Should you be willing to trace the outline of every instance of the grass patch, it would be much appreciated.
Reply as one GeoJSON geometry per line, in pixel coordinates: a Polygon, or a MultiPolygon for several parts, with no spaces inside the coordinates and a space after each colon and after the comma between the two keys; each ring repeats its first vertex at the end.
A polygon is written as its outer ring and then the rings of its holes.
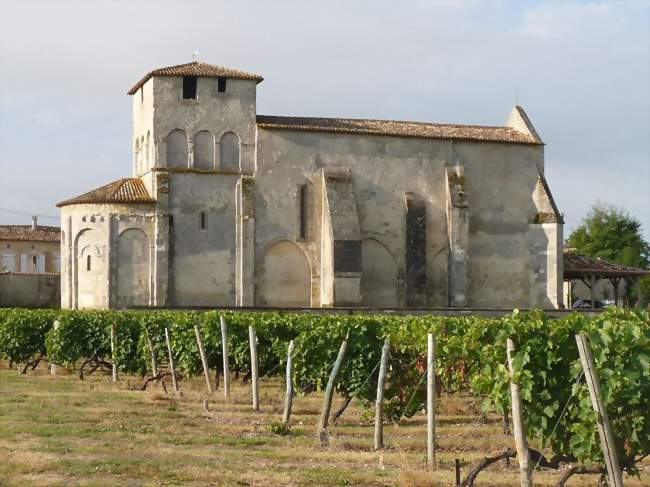
{"type": "MultiPolygon", "coordinates": [[[[459,458],[466,474],[472,464],[486,455],[512,445],[511,438],[503,434],[498,417],[489,417],[486,423],[479,423],[471,397],[442,396],[438,419],[438,467],[432,474],[426,471],[426,417],[419,414],[399,425],[385,424],[385,449],[383,453],[373,451],[373,423],[363,419],[369,415],[360,405],[353,403],[343,417],[330,428],[330,447],[322,448],[315,434],[322,396],[314,395],[297,397],[289,431],[281,422],[283,391],[278,380],[262,381],[262,410],[255,414],[250,405],[250,386],[233,385],[231,401],[226,403],[220,390],[210,397],[209,412],[203,412],[202,405],[205,389],[201,377],[181,382],[182,396],[167,395],[155,387],[143,392],[130,389],[142,380],[136,377],[122,377],[116,385],[106,376],[96,375],[82,382],[73,374],[51,377],[45,366],[26,376],[0,366],[0,486],[45,485],[85,485],[165,486],[186,485],[342,486],[389,485],[403,486],[452,485],[454,476],[454,459],[459,458]]],[[[511,467],[496,465],[479,477],[479,485],[515,485],[519,476],[515,461],[511,467]]],[[[559,472],[536,472],[536,485],[554,486],[559,477],[559,472]]],[[[626,486],[650,485],[649,466],[645,463],[640,479],[626,478],[626,486]]],[[[592,475],[572,479],[572,485],[592,485],[597,481],[592,475]]]]}

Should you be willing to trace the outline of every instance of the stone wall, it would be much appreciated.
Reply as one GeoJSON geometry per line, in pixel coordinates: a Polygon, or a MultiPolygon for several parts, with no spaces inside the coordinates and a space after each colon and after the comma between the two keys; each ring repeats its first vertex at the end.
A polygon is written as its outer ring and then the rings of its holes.
{"type": "Polygon", "coordinates": [[[0,307],[41,307],[56,308],[60,307],[61,299],[61,295],[60,274],[33,274],[11,273],[0,274],[0,307]]]}
{"type": "Polygon", "coordinates": [[[0,241],[0,272],[47,273],[60,273],[61,258],[59,242],[27,241],[0,241]]]}
{"type": "Polygon", "coordinates": [[[102,309],[135,306],[166,305],[166,300],[157,302],[155,298],[157,289],[156,271],[167,274],[167,261],[161,269],[154,246],[157,224],[155,209],[152,205],[77,204],[61,208],[62,224],[61,239],[62,243],[61,304],[62,308],[81,309],[102,309]]]}
{"type": "MultiPolygon", "coordinates": [[[[552,308],[561,304],[561,222],[537,222],[538,213],[548,210],[547,194],[535,195],[544,161],[543,146],[303,132],[286,130],[259,130],[255,184],[256,223],[255,240],[256,273],[264,263],[266,253],[273,243],[284,240],[295,242],[303,251],[311,264],[313,275],[320,277],[321,292],[311,306],[363,305],[381,301],[383,295],[396,295],[399,306],[539,307],[552,308]],[[362,278],[361,295],[357,302],[336,299],[336,287],[332,293],[330,280],[337,281],[335,255],[337,221],[339,234],[344,225],[363,242],[372,239],[386,251],[377,253],[376,246],[362,245],[361,268],[373,272],[384,269],[386,277],[396,269],[397,278],[385,277],[386,289],[380,290],[362,278]],[[298,188],[305,181],[313,182],[316,207],[313,217],[316,229],[311,239],[299,239],[300,205],[298,188]],[[327,177],[332,171],[347,172],[356,208],[331,207],[333,192],[328,186],[327,177]],[[462,184],[454,183],[463,194],[463,202],[450,202],[449,169],[458,166],[462,169],[462,184]],[[425,252],[411,248],[419,241],[425,252]]],[[[257,290],[256,303],[269,303],[257,290]]],[[[346,273],[347,281],[354,277],[352,273],[346,273]]]]}

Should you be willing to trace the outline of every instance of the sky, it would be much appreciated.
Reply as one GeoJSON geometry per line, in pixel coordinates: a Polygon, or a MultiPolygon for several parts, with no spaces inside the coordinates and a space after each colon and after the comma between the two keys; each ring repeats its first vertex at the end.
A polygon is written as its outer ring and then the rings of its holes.
{"type": "MultiPolygon", "coordinates": [[[[56,203],[132,173],[131,138],[131,99],[125,92],[150,69],[192,61],[194,51],[202,61],[262,74],[266,80],[258,86],[257,108],[259,114],[372,118],[492,125],[503,125],[513,105],[522,104],[545,143],[546,175],[556,201],[566,220],[565,237],[576,228],[596,201],[617,205],[641,221],[645,238],[650,241],[650,0],[587,1],[477,0],[351,0],[343,1],[313,0],[234,1],[0,0],[0,223],[29,223],[31,214],[58,217],[56,203]]],[[[42,224],[58,224],[57,219],[40,218],[42,224]]]]}

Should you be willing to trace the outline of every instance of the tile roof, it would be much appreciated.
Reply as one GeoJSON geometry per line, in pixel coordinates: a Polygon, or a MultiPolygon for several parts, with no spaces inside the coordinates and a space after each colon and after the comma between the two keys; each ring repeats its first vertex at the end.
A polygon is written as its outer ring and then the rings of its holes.
{"type": "Polygon", "coordinates": [[[253,80],[258,83],[263,81],[263,77],[257,74],[196,61],[189,63],[160,68],[149,72],[126,93],[132,95],[153,76],[166,76],[170,77],[183,76],[214,77],[223,77],[233,79],[253,80]]]}
{"type": "Polygon", "coordinates": [[[93,203],[113,203],[130,204],[155,203],[155,199],[152,198],[142,180],[138,178],[124,178],[100,187],[79,196],[60,202],[55,206],[60,207],[74,204],[93,203]]]}
{"type": "Polygon", "coordinates": [[[7,241],[29,241],[52,242],[60,242],[60,227],[39,225],[34,230],[31,225],[0,225],[0,240],[7,241]]]}
{"type": "Polygon", "coordinates": [[[642,269],[608,262],[599,258],[591,258],[575,254],[571,249],[564,249],[564,279],[574,278],[579,279],[587,275],[599,275],[605,277],[616,277],[637,276],[650,275],[650,269],[642,269]]]}
{"type": "Polygon", "coordinates": [[[405,121],[333,118],[294,117],[257,115],[257,126],[264,129],[274,129],[370,135],[460,140],[542,145],[540,141],[511,127],[502,127],[463,125],[405,121]]]}

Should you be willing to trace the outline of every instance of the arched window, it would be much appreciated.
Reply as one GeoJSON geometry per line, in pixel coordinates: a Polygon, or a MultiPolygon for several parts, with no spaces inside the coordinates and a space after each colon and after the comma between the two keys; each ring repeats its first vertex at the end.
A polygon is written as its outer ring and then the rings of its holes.
{"type": "Polygon", "coordinates": [[[199,169],[214,170],[214,149],[215,147],[214,138],[210,132],[206,131],[199,131],[194,137],[194,167],[199,169]]]}
{"type": "Polygon", "coordinates": [[[146,161],[145,147],[144,136],[140,136],[140,157],[139,155],[140,162],[140,168],[141,172],[145,172],[147,168],[145,161],[146,161]]]}
{"type": "Polygon", "coordinates": [[[150,159],[150,133],[148,130],[146,140],[146,146],[145,152],[146,156],[146,161],[147,165],[149,165],[150,159]]]}
{"type": "Polygon", "coordinates": [[[136,173],[139,174],[140,170],[140,160],[139,162],[140,154],[140,144],[139,139],[136,139],[134,149],[134,157],[136,173]]]}
{"type": "Polygon", "coordinates": [[[299,186],[298,200],[299,198],[299,238],[302,240],[308,240],[311,235],[311,229],[312,197],[312,189],[310,183],[305,183],[299,186]]]}
{"type": "Polygon", "coordinates": [[[238,172],[240,165],[240,141],[238,136],[231,132],[227,132],[221,137],[220,144],[220,156],[221,168],[222,170],[238,172]]]}
{"type": "Polygon", "coordinates": [[[87,255],[86,262],[86,271],[91,271],[91,255],[87,255]]]}
{"type": "Polygon", "coordinates": [[[170,132],[167,137],[167,167],[187,167],[188,163],[188,153],[187,138],[185,132],[179,129],[175,129],[170,132]]]}

